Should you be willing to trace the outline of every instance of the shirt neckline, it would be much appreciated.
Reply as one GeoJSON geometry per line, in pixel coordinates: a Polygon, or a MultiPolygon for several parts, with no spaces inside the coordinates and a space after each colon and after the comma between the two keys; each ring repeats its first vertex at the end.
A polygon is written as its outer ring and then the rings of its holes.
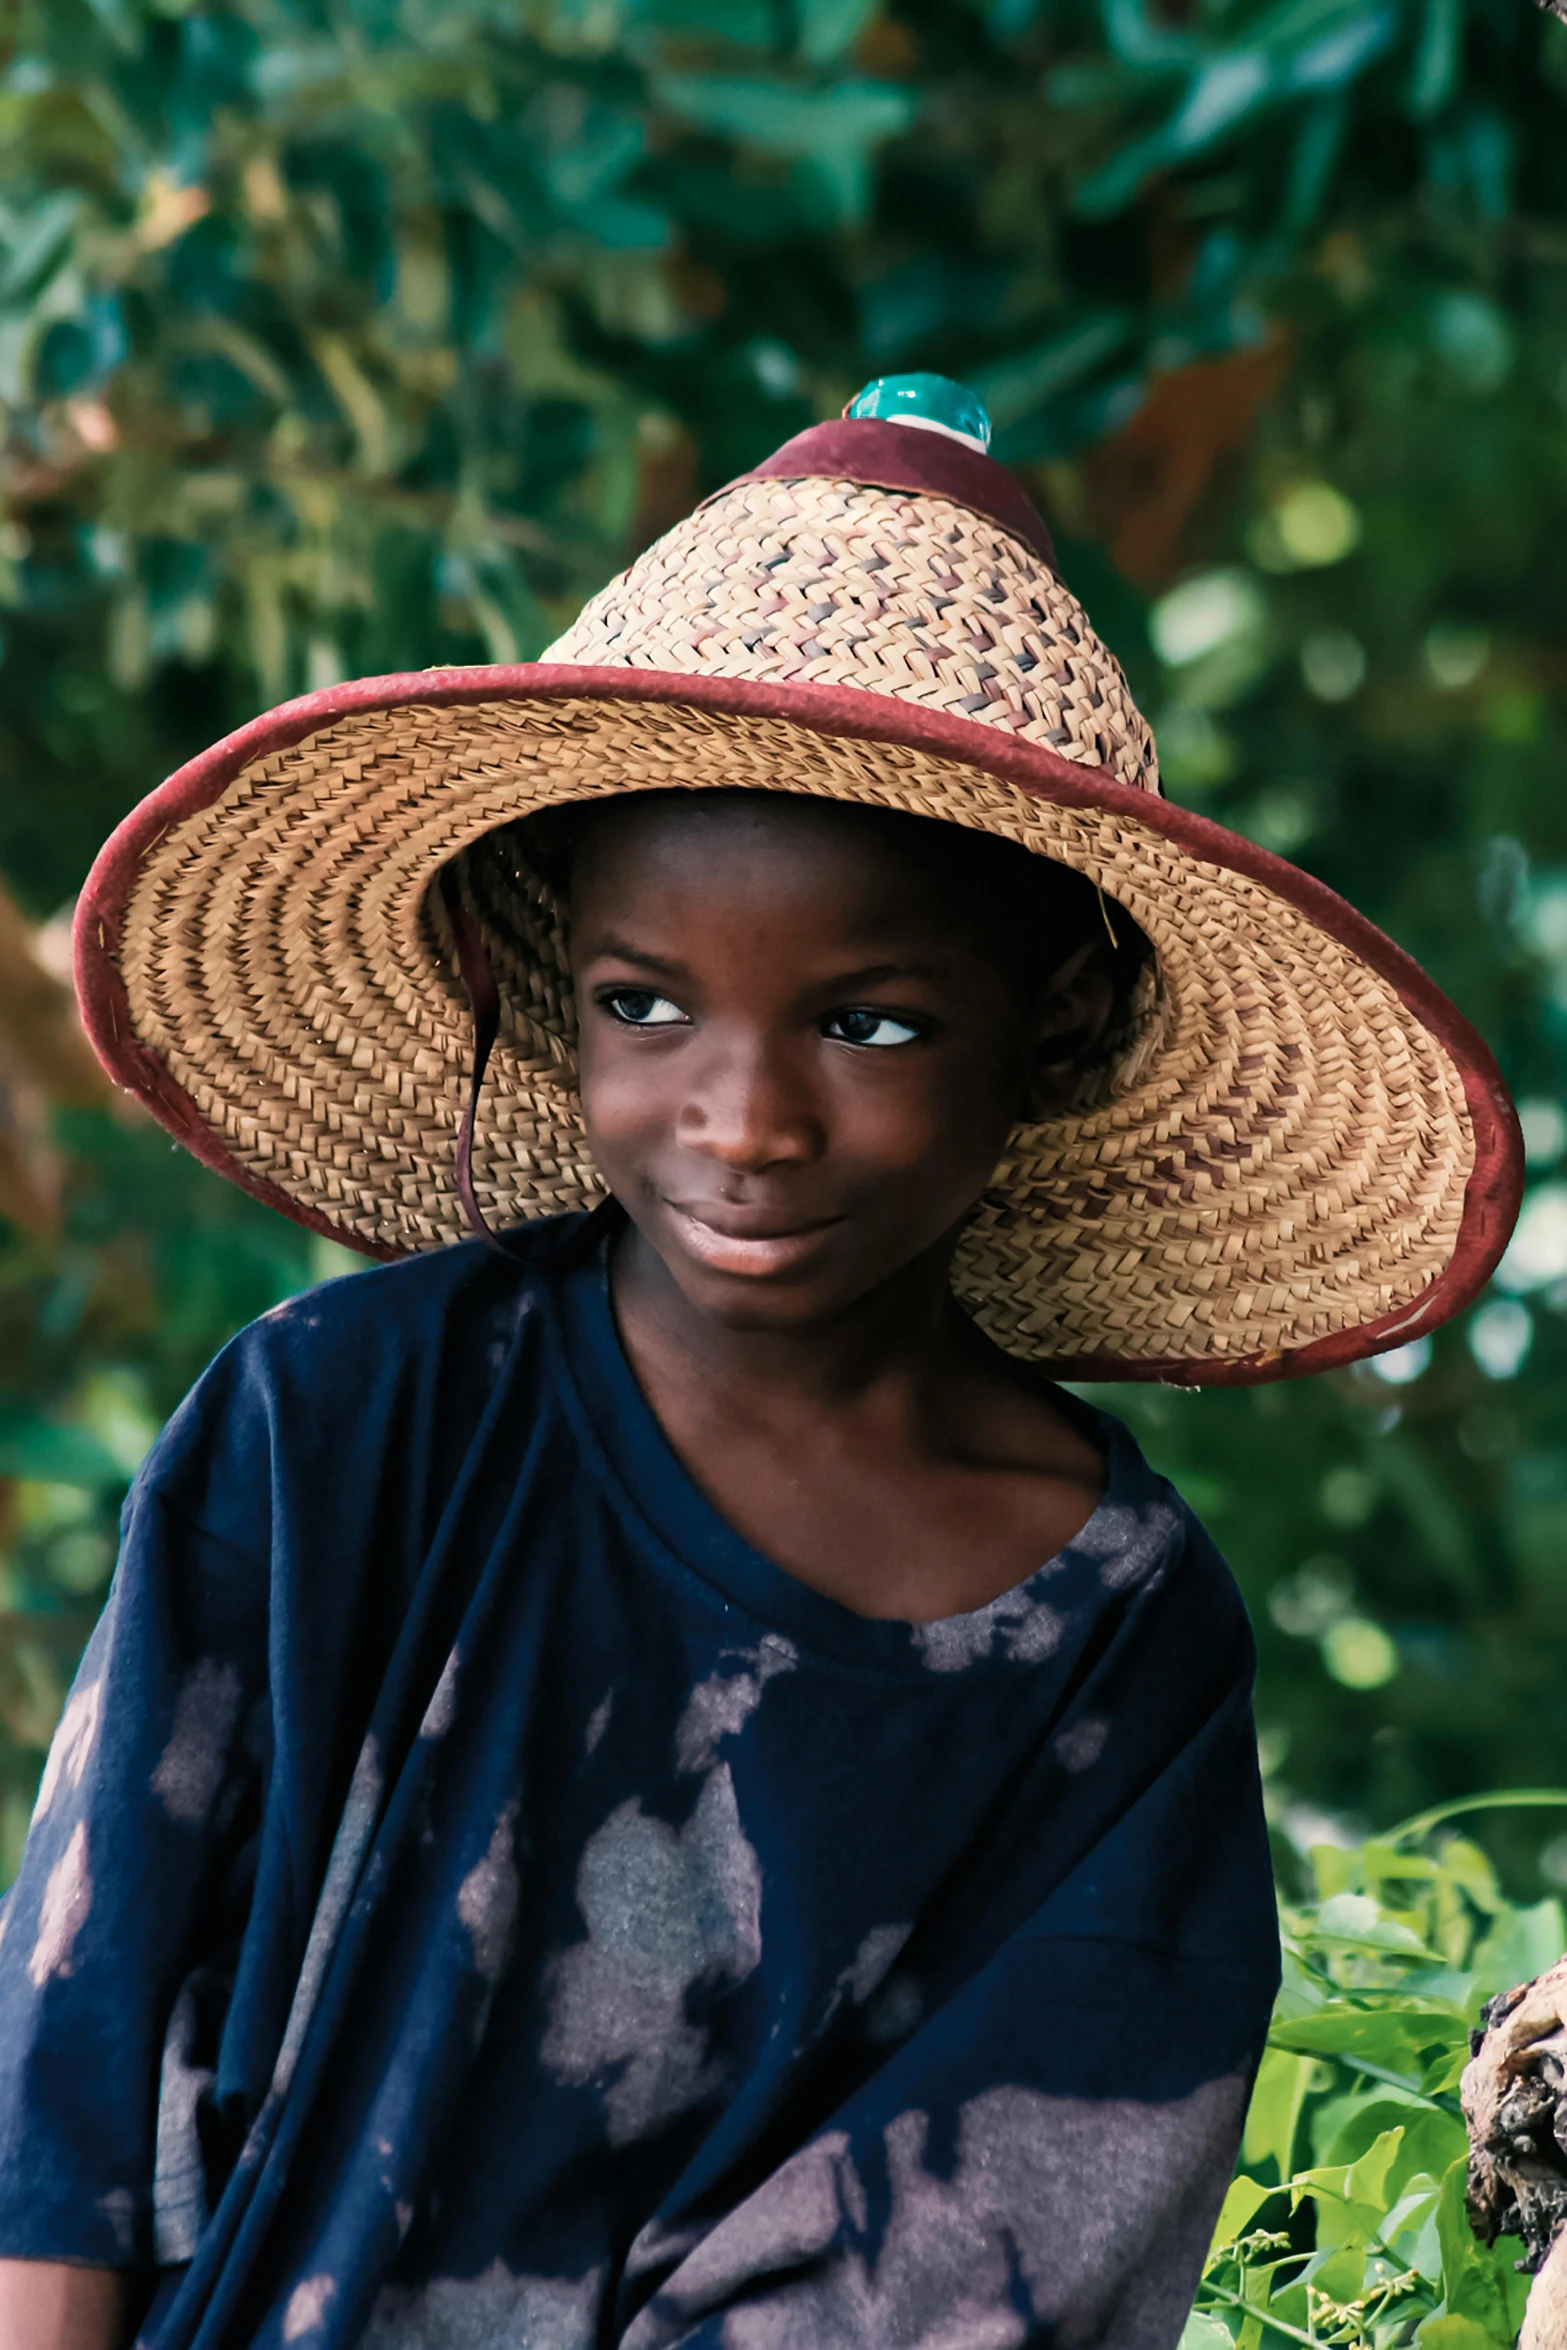
{"type": "Polygon", "coordinates": [[[552,1286],[565,1372],[583,1420],[622,1509],[643,1523],[678,1563],[769,1631],[837,1660],[933,1679],[929,1659],[937,1645],[973,1651],[966,1673],[988,1663],[1016,1672],[1012,1656],[988,1654],[985,1619],[1002,1624],[1039,1599],[1065,1599],[1070,1565],[1080,1559],[1103,1585],[1102,1563],[1136,1544],[1136,1530],[1152,1501],[1171,1499],[1164,1481],[1151,1471],[1125,1424],[1074,1397],[1062,1396],[1065,1407],[1104,1448],[1107,1484],[1095,1509],[1071,1542],[1015,1585],[980,1608],[926,1623],[867,1617],[808,1584],[755,1548],[730,1525],[697,1486],[661,1428],[625,1354],[612,1310],[607,1246],[562,1265],[552,1286]]]}

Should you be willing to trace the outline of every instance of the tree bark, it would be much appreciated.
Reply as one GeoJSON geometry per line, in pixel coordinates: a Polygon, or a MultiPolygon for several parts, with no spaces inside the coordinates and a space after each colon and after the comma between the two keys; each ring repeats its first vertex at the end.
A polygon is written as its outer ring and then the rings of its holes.
{"type": "Polygon", "coordinates": [[[1523,2238],[1525,2266],[1534,2276],[1518,2350],[1567,2350],[1567,1958],[1532,1983],[1517,1987],[1489,2003],[1460,2090],[1470,2141],[1467,2210],[1476,2235],[1488,2245],[1503,2233],[1523,2238]]]}
{"type": "Polygon", "coordinates": [[[1567,2236],[1559,2236],[1553,2250],[1531,2286],[1524,2327],[1520,2335],[1519,2350],[1562,2350],[1567,2343],[1567,2236]]]}

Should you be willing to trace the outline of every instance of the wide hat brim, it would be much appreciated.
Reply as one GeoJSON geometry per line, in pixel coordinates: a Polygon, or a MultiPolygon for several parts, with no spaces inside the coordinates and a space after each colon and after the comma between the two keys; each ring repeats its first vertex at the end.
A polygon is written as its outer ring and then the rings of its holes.
{"type": "MultiPolygon", "coordinates": [[[[498,885],[489,847],[516,818],[555,803],[649,788],[735,786],[851,799],[983,828],[1083,871],[1140,924],[1157,950],[1160,983],[1124,1053],[1067,1114],[1019,1128],[960,1245],[956,1284],[979,1323],[1008,1348],[1064,1377],[1235,1384],[1339,1366],[1431,1331],[1477,1294],[1504,1248],[1521,1196],[1521,1140],[1504,1084],[1483,1042],[1411,959],[1333,892],[1264,849],[1095,765],[996,727],[856,687],[549,661],[363,679],[285,703],[186,765],[126,819],[97,860],[77,909],[77,987],[89,1034],[107,1069],[204,1162],[309,1229],[382,1259],[464,1236],[452,1169],[472,1059],[472,1025],[436,876],[465,852],[465,894],[482,921],[498,885]]],[[[569,981],[557,921],[536,893],[527,922],[491,939],[505,1010],[479,1121],[474,1180],[494,1223],[591,1205],[601,1195],[576,1101],[569,981]]]]}

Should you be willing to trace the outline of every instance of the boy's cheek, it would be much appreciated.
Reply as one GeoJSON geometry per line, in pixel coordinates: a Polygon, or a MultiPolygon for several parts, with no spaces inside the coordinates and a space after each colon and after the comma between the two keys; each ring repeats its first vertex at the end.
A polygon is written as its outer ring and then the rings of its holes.
{"type": "Polygon", "coordinates": [[[591,1143],[609,1148],[643,1147],[667,1129],[672,1116],[672,1095],[667,1080],[662,1088],[646,1069],[628,1065],[602,1043],[582,1056],[579,1079],[582,1113],[591,1143]]]}
{"type": "Polygon", "coordinates": [[[912,1082],[904,1087],[879,1089],[875,1098],[866,1091],[841,1103],[831,1126],[838,1157],[870,1167],[880,1166],[915,1190],[923,1186],[936,1193],[983,1189],[1007,1145],[1016,1119],[1015,1093],[982,1050],[971,1050],[940,1071],[940,1083],[912,1082]]]}

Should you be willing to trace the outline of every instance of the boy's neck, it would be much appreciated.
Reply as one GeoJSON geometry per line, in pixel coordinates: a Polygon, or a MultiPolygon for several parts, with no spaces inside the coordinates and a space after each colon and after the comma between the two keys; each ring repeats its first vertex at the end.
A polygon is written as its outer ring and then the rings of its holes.
{"type": "Polygon", "coordinates": [[[993,1346],[962,1313],[949,1288],[950,1245],[912,1265],[831,1320],[791,1328],[738,1328],[694,1307],[647,1241],[626,1231],[611,1263],[614,1305],[624,1349],[648,1403],[695,1485],[736,1533],[797,1579],[865,1616],[927,1622],[985,1605],[1029,1575],[1081,1529],[1105,1485],[1099,1447],[1060,1411],[1047,1387],[993,1346]]]}

